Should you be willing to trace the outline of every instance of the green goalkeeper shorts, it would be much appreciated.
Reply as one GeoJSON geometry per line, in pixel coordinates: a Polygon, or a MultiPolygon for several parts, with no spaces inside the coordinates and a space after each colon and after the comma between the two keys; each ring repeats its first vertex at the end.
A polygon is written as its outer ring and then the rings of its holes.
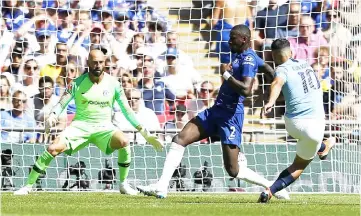
{"type": "Polygon", "coordinates": [[[82,149],[86,147],[91,143],[95,145],[103,152],[108,155],[114,151],[110,146],[110,142],[113,135],[117,130],[115,126],[111,123],[108,125],[96,125],[90,124],[86,122],[77,121],[73,121],[60,135],[60,139],[66,144],[67,148],[65,152],[67,155],[71,155],[82,149]]]}

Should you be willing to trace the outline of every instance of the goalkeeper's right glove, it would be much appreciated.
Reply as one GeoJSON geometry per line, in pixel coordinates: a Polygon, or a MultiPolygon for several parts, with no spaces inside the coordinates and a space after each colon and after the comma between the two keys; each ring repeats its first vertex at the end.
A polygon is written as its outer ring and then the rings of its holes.
{"type": "Polygon", "coordinates": [[[147,130],[143,128],[142,127],[139,131],[144,138],[145,138],[147,142],[151,144],[156,151],[161,152],[163,151],[164,145],[162,141],[155,135],[153,135],[147,130]]]}
{"type": "Polygon", "coordinates": [[[53,111],[48,117],[45,122],[45,131],[48,135],[50,132],[51,127],[52,127],[56,124],[57,120],[57,116],[53,111]]]}

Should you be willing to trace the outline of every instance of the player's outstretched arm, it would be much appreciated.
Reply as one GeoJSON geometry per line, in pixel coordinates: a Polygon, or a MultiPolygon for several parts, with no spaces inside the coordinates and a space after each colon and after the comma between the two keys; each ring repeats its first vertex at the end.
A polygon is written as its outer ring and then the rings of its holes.
{"type": "Polygon", "coordinates": [[[58,119],[58,118],[63,111],[71,100],[73,99],[72,87],[69,88],[69,89],[64,92],[59,101],[52,109],[49,116],[45,122],[45,132],[48,133],[50,132],[50,128],[53,127],[56,123],[58,119]]]}
{"type": "Polygon", "coordinates": [[[153,146],[156,151],[162,151],[164,146],[163,142],[155,135],[150,134],[150,132],[144,127],[139,122],[136,117],[134,112],[130,107],[124,93],[124,91],[120,84],[119,82],[116,88],[115,99],[120,107],[120,108],[122,112],[126,118],[134,128],[136,128],[146,140],[149,143],[153,146]]]}
{"type": "Polygon", "coordinates": [[[276,77],[272,83],[271,86],[271,91],[268,102],[263,108],[261,114],[262,116],[260,117],[264,118],[267,114],[271,112],[271,109],[275,103],[281,92],[282,88],[284,84],[284,79],[280,77],[276,77]]]}

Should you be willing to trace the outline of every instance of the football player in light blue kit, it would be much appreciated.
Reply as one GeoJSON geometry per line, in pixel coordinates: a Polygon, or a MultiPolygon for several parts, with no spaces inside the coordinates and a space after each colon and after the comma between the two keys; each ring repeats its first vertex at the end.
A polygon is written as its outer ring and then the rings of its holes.
{"type": "Polygon", "coordinates": [[[265,203],[269,201],[273,194],[285,188],[294,182],[313,159],[318,154],[321,160],[326,159],[327,155],[334,144],[334,140],[330,140],[323,142],[325,125],[325,115],[323,107],[322,92],[317,75],[312,68],[306,61],[293,59],[291,57],[292,55],[288,39],[276,39],[271,46],[273,59],[278,66],[275,72],[275,77],[271,85],[271,91],[268,103],[264,106],[262,111],[263,117],[271,112],[273,106],[282,91],[286,103],[285,124],[287,132],[293,137],[298,139],[296,150],[296,156],[292,164],[280,174],[276,181],[260,195],[259,202],[265,203]]]}
{"type": "MultiPolygon", "coordinates": [[[[175,170],[180,163],[182,159],[186,146],[203,139],[216,134],[220,136],[222,146],[224,166],[227,172],[231,177],[239,179],[268,188],[273,183],[245,166],[240,166],[238,161],[242,136],[242,131],[244,116],[244,107],[243,102],[247,96],[252,95],[252,89],[256,73],[260,69],[268,73],[274,73],[273,69],[264,63],[251,48],[251,33],[249,29],[246,25],[237,25],[232,28],[230,34],[229,45],[232,52],[236,54],[236,57],[228,71],[223,74],[224,79],[214,106],[201,112],[194,118],[187,123],[180,133],[173,137],[172,143],[166,158],[162,175],[159,180],[155,185],[137,187],[140,191],[147,195],[155,196],[159,198],[166,198],[169,183],[175,170]]],[[[288,199],[289,197],[287,192],[284,190],[274,195],[279,198],[288,199]]]]}

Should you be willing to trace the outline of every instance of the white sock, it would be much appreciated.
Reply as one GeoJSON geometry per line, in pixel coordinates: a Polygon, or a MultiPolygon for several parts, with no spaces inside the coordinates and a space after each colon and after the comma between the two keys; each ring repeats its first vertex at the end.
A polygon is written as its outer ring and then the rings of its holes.
{"type": "Polygon", "coordinates": [[[269,181],[252,170],[246,167],[240,167],[239,174],[238,172],[237,178],[245,181],[249,183],[258,185],[263,187],[266,188],[270,187],[273,184],[271,183],[273,182],[269,181]]]}
{"type": "Polygon", "coordinates": [[[184,152],[186,148],[174,142],[172,142],[169,152],[166,157],[162,174],[157,184],[157,187],[164,190],[167,190],[171,179],[174,172],[179,165],[183,157],[184,152]]]}

